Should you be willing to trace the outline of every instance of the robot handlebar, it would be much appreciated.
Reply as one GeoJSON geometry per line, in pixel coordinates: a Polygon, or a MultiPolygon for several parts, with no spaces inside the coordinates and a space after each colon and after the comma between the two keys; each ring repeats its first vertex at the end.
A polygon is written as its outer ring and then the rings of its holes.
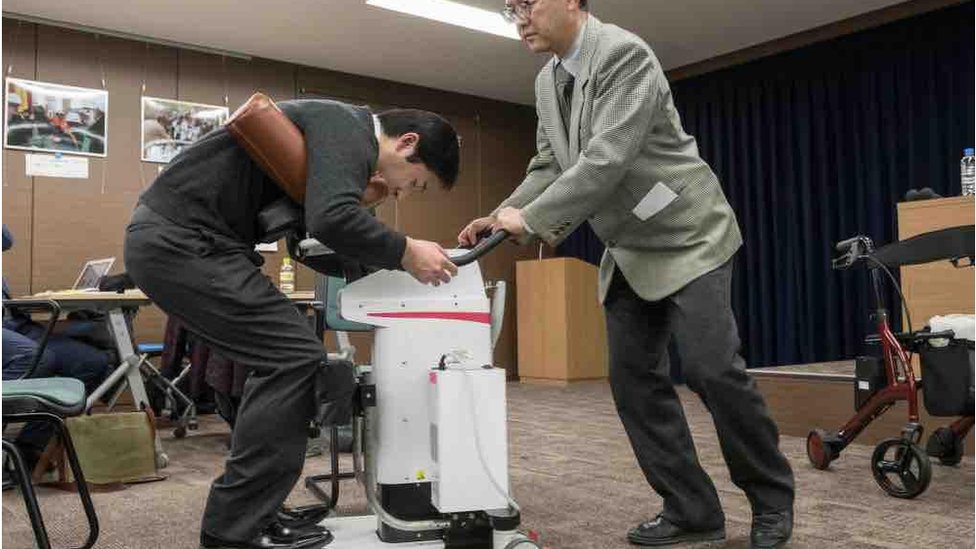
{"type": "Polygon", "coordinates": [[[456,266],[460,267],[476,261],[492,250],[509,237],[509,233],[504,230],[500,230],[484,238],[472,249],[463,255],[451,258],[451,260],[456,266]]]}
{"type": "MultiPolygon", "coordinates": [[[[289,253],[293,259],[308,266],[314,270],[329,276],[338,276],[342,271],[340,264],[341,260],[337,254],[316,239],[312,238],[298,239],[290,236],[287,243],[289,253]]],[[[462,255],[452,258],[452,262],[459,267],[475,262],[509,237],[509,232],[502,230],[481,239],[473,249],[462,255]]]]}

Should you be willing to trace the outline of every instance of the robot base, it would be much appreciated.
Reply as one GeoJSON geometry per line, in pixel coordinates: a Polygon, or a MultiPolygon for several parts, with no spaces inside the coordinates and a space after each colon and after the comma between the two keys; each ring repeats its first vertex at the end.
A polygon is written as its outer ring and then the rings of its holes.
{"type": "Polygon", "coordinates": [[[330,549],[370,549],[409,548],[441,549],[445,548],[444,540],[435,540],[415,542],[386,543],[380,540],[376,532],[378,521],[376,515],[363,515],[365,516],[341,517],[327,518],[321,525],[328,528],[334,536],[334,541],[327,546],[330,549]]]}
{"type": "MultiPolygon", "coordinates": [[[[326,548],[331,549],[390,549],[394,548],[415,549],[419,548],[428,549],[445,549],[447,546],[444,540],[428,540],[424,541],[388,543],[381,540],[377,534],[378,518],[374,515],[363,515],[346,517],[331,517],[319,523],[332,532],[334,539],[326,548]]],[[[495,531],[491,543],[492,549],[529,549],[540,547],[536,542],[515,531],[505,532],[495,531]]]]}

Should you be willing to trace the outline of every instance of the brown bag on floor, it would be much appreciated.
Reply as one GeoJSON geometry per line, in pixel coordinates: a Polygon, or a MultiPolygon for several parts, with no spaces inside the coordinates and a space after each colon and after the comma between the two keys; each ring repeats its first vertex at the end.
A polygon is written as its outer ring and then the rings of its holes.
{"type": "MultiPolygon", "coordinates": [[[[95,487],[120,487],[124,484],[162,480],[167,477],[159,474],[156,464],[154,419],[151,413],[139,411],[135,412],[121,412],[87,415],[67,418],[66,423],[86,482],[95,487]]],[[[74,479],[63,448],[56,436],[45,453],[55,456],[57,479],[53,484],[65,486],[73,485],[74,479]]]]}

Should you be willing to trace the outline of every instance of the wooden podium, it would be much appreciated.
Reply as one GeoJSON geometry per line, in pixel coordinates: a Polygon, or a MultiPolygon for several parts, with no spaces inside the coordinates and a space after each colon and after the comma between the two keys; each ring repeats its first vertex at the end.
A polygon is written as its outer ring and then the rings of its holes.
{"type": "Polygon", "coordinates": [[[598,272],[596,267],[575,258],[553,258],[541,260],[519,261],[516,265],[516,281],[518,296],[517,313],[518,371],[520,379],[525,382],[567,382],[592,379],[605,379],[608,374],[606,332],[603,309],[598,299],[597,288],[598,272]]]}
{"type": "MultiPolygon", "coordinates": [[[[955,268],[948,260],[901,268],[902,291],[909,306],[914,329],[921,329],[932,316],[954,313],[974,314],[974,268],[955,268]]],[[[919,234],[945,228],[964,225],[973,225],[976,218],[974,196],[967,196],[898,203],[898,223],[899,241],[919,234]]],[[[904,326],[907,330],[907,319],[903,319],[904,326]]]]}

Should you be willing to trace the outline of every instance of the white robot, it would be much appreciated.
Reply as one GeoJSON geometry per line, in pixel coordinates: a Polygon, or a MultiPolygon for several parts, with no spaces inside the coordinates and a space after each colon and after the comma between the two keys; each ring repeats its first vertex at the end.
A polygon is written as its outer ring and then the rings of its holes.
{"type": "MultiPolygon", "coordinates": [[[[508,549],[538,547],[535,542],[518,532],[519,508],[509,493],[505,371],[492,365],[492,350],[500,327],[504,303],[504,285],[496,289],[491,307],[477,260],[508,236],[502,231],[485,240],[471,251],[457,250],[450,253],[460,272],[451,282],[437,287],[422,285],[405,272],[380,270],[348,285],[339,294],[339,311],[343,319],[375,326],[371,365],[356,368],[360,386],[359,411],[353,422],[354,474],[338,475],[338,457],[333,444],[333,475],[318,477],[332,480],[334,506],[340,477],[355,477],[364,488],[372,515],[328,518],[322,524],[332,530],[334,549],[359,549],[393,547],[441,547],[449,549],[508,549]]],[[[290,247],[294,258],[316,268],[314,258],[327,251],[315,240],[307,240],[290,247]]]]}

